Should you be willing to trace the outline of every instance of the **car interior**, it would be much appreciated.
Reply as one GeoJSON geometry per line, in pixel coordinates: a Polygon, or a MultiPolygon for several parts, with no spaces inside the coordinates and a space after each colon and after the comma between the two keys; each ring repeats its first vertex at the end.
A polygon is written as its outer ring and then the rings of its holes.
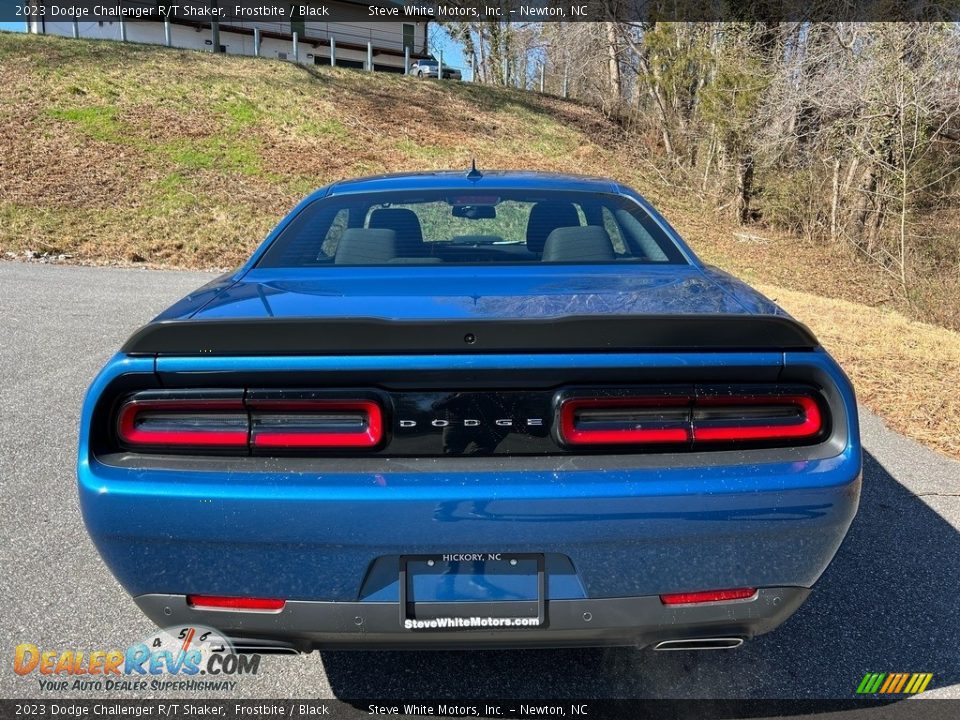
{"type": "Polygon", "coordinates": [[[444,202],[349,202],[297,218],[265,255],[260,266],[349,265],[440,264],[539,263],[601,264],[622,261],[653,263],[686,263],[678,248],[640,208],[628,208],[589,198],[580,203],[564,199],[541,199],[534,202],[509,203],[498,210],[501,197],[473,198],[469,204],[450,197],[444,202]]]}

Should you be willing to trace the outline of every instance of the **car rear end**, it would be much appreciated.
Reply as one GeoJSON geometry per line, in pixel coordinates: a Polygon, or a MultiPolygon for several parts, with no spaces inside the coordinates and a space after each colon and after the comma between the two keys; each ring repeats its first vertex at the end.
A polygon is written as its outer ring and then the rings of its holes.
{"type": "Polygon", "coordinates": [[[88,529],[106,563],[145,613],[158,624],[197,623],[216,627],[244,647],[495,647],[636,644],[666,649],[728,648],[777,626],[799,607],[841,543],[857,509],[861,460],[854,393],[841,370],[804,327],[777,312],[746,312],[748,291],[689,263],[631,271],[659,312],[613,313],[582,287],[609,288],[622,309],[624,271],[619,267],[545,267],[539,264],[480,272],[474,267],[346,267],[318,282],[312,269],[252,267],[192,298],[133,337],[95,379],[84,406],[78,471],[81,503],[88,529]],[[717,288],[742,311],[666,313],[683,282],[717,288]],[[382,316],[344,315],[348,287],[382,316]],[[496,294],[498,311],[467,313],[464,309],[496,294]],[[247,302],[271,309],[256,317],[247,302]],[[552,302],[573,310],[557,315],[552,302]]]}

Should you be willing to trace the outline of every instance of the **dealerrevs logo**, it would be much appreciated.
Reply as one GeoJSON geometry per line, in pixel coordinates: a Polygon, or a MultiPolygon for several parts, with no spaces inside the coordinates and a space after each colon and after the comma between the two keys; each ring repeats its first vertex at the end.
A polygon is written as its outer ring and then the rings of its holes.
{"type": "Polygon", "coordinates": [[[131,691],[156,690],[233,690],[237,684],[235,676],[258,674],[261,657],[253,654],[237,654],[229,640],[212,628],[201,626],[170,627],[145,640],[123,649],[72,650],[44,649],[33,643],[21,643],[15,647],[12,670],[19,676],[36,676],[41,690],[50,691],[64,690],[131,691]]]}

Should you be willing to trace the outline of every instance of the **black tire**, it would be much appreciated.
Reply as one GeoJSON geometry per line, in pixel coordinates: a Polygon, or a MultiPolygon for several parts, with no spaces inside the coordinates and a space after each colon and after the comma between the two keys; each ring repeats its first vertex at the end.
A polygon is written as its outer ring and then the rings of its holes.
{"type": "Polygon", "coordinates": [[[418,70],[417,75],[417,76],[419,79],[423,79],[424,75],[422,70],[418,70]]]}

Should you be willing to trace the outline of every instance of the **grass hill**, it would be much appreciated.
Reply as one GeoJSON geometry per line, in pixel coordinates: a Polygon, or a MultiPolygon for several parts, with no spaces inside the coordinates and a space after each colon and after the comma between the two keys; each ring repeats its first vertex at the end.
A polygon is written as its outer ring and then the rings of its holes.
{"type": "Polygon", "coordinates": [[[474,156],[480,167],[554,170],[609,176],[637,188],[657,205],[703,258],[757,284],[812,328],[845,365],[865,403],[885,416],[893,427],[960,458],[960,401],[952,385],[960,375],[960,334],[908,318],[885,284],[839,248],[763,233],[759,238],[729,225],[694,194],[666,183],[639,145],[597,109],[534,93],[349,70],[304,67],[280,61],[223,56],[150,46],[0,33],[0,234],[0,251],[65,253],[82,262],[223,268],[241,263],[282,215],[310,190],[337,179],[395,171],[467,167],[474,156]]]}

